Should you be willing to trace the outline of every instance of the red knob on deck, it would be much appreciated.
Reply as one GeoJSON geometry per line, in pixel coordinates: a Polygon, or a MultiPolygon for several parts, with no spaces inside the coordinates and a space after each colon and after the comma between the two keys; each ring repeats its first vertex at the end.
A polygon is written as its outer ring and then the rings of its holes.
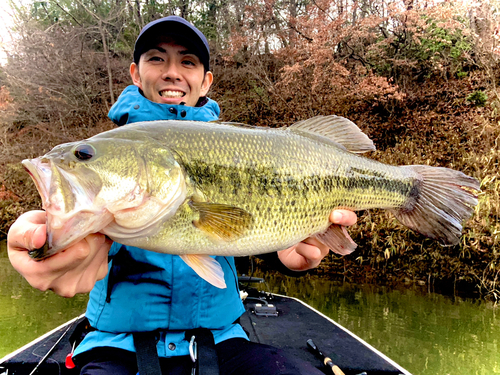
{"type": "Polygon", "coordinates": [[[65,360],[65,367],[68,369],[72,369],[76,367],[75,363],[73,361],[72,357],[72,353],[68,353],[65,360]]]}

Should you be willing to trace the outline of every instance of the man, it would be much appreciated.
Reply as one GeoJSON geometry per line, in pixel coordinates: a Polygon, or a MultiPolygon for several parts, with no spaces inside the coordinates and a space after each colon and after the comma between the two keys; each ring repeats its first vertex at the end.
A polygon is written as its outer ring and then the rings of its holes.
{"type": "MultiPolygon", "coordinates": [[[[155,332],[156,353],[161,359],[162,371],[167,374],[187,374],[192,364],[189,355],[189,340],[185,331],[198,328],[208,328],[215,344],[221,374],[308,374],[321,373],[309,364],[299,362],[274,348],[249,342],[240,325],[235,323],[244,310],[239,295],[233,257],[216,257],[223,268],[227,288],[222,290],[214,287],[200,278],[177,256],[156,253],[112,242],[100,234],[93,234],[62,252],[40,262],[29,259],[28,251],[43,246],[46,240],[44,211],[32,211],[21,216],[12,226],[8,235],[8,250],[11,263],[34,287],[43,290],[51,289],[57,294],[68,297],[91,291],[86,315],[92,327],[75,351],[75,358],[83,374],[137,374],[136,348],[138,333],[155,332]]],[[[168,119],[207,121],[217,120],[220,111],[217,103],[206,97],[213,81],[213,76],[209,69],[209,47],[205,36],[191,24],[180,17],[170,16],[152,22],[144,27],[136,42],[130,72],[134,85],[126,88],[110,111],[109,116],[119,126],[139,121],[168,119]]],[[[315,268],[330,250],[313,239],[308,239],[301,243],[278,253],[277,257],[289,269],[299,271],[315,268]]],[[[332,213],[330,221],[342,225],[352,225],[356,220],[355,213],[340,210],[332,213]]]]}

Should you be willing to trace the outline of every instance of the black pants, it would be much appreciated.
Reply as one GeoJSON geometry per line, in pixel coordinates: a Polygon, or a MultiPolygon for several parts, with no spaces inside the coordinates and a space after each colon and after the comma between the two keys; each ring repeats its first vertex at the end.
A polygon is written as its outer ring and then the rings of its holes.
{"type": "MultiPolygon", "coordinates": [[[[269,346],[255,343],[239,338],[227,340],[216,345],[220,369],[220,375],[317,375],[324,374],[310,363],[301,361],[282,350],[269,346]]],[[[81,370],[80,375],[102,375],[106,374],[127,375],[136,375],[138,371],[136,358],[135,354],[124,350],[113,348],[97,348],[78,356],[77,363],[81,370]]],[[[191,373],[192,363],[189,356],[169,358],[161,358],[160,363],[163,375],[187,375],[191,373]]]]}

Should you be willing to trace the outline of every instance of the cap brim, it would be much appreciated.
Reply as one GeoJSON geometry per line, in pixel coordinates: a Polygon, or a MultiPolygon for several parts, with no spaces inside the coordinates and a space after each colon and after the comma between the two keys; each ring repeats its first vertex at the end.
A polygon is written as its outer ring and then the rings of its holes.
{"type": "Polygon", "coordinates": [[[204,43],[194,30],[184,24],[174,21],[168,21],[168,20],[152,26],[140,35],[136,41],[134,51],[134,62],[138,63],[141,55],[157,45],[161,37],[171,37],[178,43],[192,50],[198,57],[207,70],[209,70],[209,52],[207,51],[204,43]]]}

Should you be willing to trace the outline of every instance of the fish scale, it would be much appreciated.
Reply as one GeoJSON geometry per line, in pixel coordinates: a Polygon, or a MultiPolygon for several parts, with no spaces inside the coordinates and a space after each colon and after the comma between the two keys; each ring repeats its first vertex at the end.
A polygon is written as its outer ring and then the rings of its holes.
{"type": "Polygon", "coordinates": [[[95,136],[83,141],[60,145],[42,157],[22,162],[35,181],[46,210],[50,242],[48,247],[30,254],[36,259],[42,259],[66,248],[91,233],[102,232],[118,243],[154,251],[179,255],[204,279],[218,287],[225,286],[221,267],[210,255],[240,256],[264,253],[285,249],[311,236],[342,255],[352,252],[356,246],[344,229],[329,222],[330,213],[335,209],[365,210],[372,208],[388,209],[405,225],[447,245],[457,245],[462,229],[462,222],[471,216],[477,203],[478,181],[458,171],[428,166],[391,166],[357,155],[374,149],[372,141],[347,119],[336,116],[318,116],[281,129],[259,128],[241,124],[185,121],[156,121],[130,124],[95,136]]]}
{"type": "Polygon", "coordinates": [[[189,125],[179,124],[178,131],[171,130],[158,140],[169,148],[176,150],[178,160],[195,184],[205,195],[208,201],[240,207],[252,215],[253,223],[242,238],[230,242],[217,241],[190,225],[196,215],[188,207],[165,223],[158,235],[148,240],[150,246],[165,247],[164,238],[169,238],[168,252],[187,254],[195,252],[216,255],[248,255],[284,249],[318,232],[325,231],[329,225],[328,216],[335,207],[359,210],[377,207],[401,207],[406,201],[405,191],[411,190],[411,171],[405,171],[357,156],[332,145],[314,142],[298,134],[272,129],[257,132],[253,129],[223,126],[224,136],[220,140],[204,125],[193,123],[198,129],[189,132],[189,125]]]}

